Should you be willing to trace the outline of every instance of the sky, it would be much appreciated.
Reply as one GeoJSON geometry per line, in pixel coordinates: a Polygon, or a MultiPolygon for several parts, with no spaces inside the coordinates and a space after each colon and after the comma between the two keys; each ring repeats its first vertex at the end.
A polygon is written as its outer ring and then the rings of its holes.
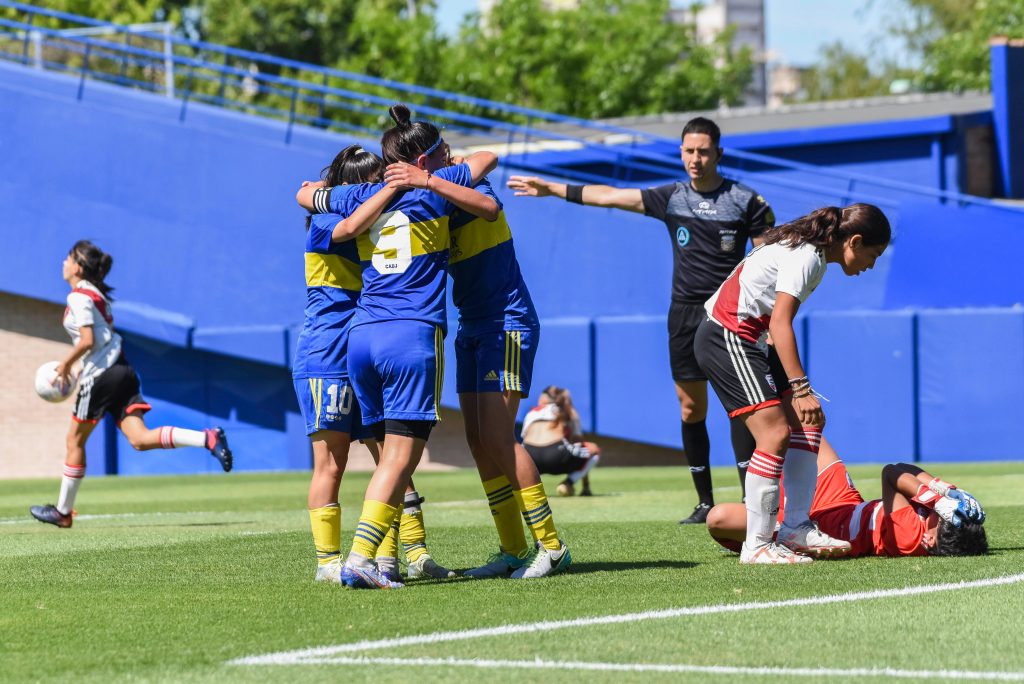
{"type": "MultiPolygon", "coordinates": [[[[899,43],[886,35],[887,28],[893,19],[891,5],[881,0],[765,0],[767,46],[772,60],[798,66],[808,66],[816,63],[819,46],[839,40],[859,53],[882,54],[897,58],[899,43]]],[[[438,0],[438,18],[443,31],[450,34],[455,32],[463,15],[478,8],[478,0],[438,0]]],[[[685,3],[674,0],[674,4],[681,5],[685,3]]]]}

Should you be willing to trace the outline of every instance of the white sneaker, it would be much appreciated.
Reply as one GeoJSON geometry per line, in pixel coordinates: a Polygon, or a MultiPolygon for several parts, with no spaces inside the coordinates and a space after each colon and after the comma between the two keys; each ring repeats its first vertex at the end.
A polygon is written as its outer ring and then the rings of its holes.
{"type": "Polygon", "coordinates": [[[565,571],[572,562],[571,555],[566,545],[561,543],[560,549],[556,551],[551,551],[541,545],[527,564],[512,573],[511,578],[516,579],[529,579],[540,578],[556,574],[565,571]]]}
{"type": "Polygon", "coordinates": [[[809,522],[796,527],[791,527],[785,524],[780,527],[777,537],[778,543],[798,553],[805,554],[818,558],[836,558],[848,555],[852,548],[850,542],[834,538],[820,531],[817,526],[809,522]]]}
{"type": "Polygon", "coordinates": [[[439,565],[427,554],[422,554],[415,562],[409,563],[407,575],[408,579],[415,579],[423,577],[427,577],[439,579],[447,579],[456,577],[456,573],[439,565]]]}
{"type": "Polygon", "coordinates": [[[343,565],[339,558],[329,562],[324,565],[318,565],[315,576],[315,581],[320,582],[329,582],[339,584],[341,583],[340,574],[343,565]]]}
{"type": "Polygon", "coordinates": [[[800,555],[785,546],[773,542],[756,548],[751,548],[744,542],[740,556],[740,564],[794,564],[809,563],[813,561],[812,557],[800,555]]]}

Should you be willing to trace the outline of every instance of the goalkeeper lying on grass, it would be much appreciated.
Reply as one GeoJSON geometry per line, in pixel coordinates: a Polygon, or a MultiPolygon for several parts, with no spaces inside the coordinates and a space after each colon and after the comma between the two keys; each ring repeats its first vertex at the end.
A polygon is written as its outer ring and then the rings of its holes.
{"type": "MultiPolygon", "coordinates": [[[[854,485],[843,463],[828,442],[823,438],[817,461],[818,471],[815,493],[810,512],[811,519],[825,533],[838,539],[848,540],[853,547],[848,556],[911,556],[934,555],[959,556],[987,554],[988,544],[984,527],[985,512],[973,496],[911,464],[888,464],[882,470],[882,498],[866,502],[854,485]]],[[[712,537],[724,547],[739,553],[746,531],[746,511],[743,504],[729,503],[716,505],[707,516],[707,527],[712,537]]]]}

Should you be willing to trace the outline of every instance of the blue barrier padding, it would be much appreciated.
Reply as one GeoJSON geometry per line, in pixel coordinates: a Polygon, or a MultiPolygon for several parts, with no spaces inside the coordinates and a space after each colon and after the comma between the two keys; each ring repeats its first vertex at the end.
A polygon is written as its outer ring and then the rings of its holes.
{"type": "Polygon", "coordinates": [[[1011,208],[968,206],[954,210],[948,206],[917,202],[904,202],[901,207],[901,228],[896,232],[891,270],[884,304],[884,308],[903,308],[1011,306],[1024,303],[1024,279],[1018,277],[1018,257],[1016,249],[1006,247],[1018,244],[1024,234],[1024,214],[1011,208]]]}
{"type": "Polygon", "coordinates": [[[258,326],[215,327],[197,327],[193,333],[192,346],[197,349],[214,352],[243,359],[279,366],[290,366],[288,337],[286,327],[276,325],[262,325],[258,326]]]}
{"type": "Polygon", "coordinates": [[[118,432],[115,420],[108,415],[96,426],[89,439],[88,448],[88,456],[86,462],[86,476],[113,475],[118,474],[118,432]]]}
{"type": "Polygon", "coordinates": [[[1024,309],[936,310],[918,312],[920,454],[923,461],[954,461],[1016,459],[1024,458],[1024,423],[1019,415],[1024,401],[1024,309]]]}
{"type": "Polygon", "coordinates": [[[541,337],[533,373],[530,396],[522,401],[518,417],[521,421],[529,409],[536,404],[538,395],[547,386],[552,384],[568,388],[572,394],[574,404],[579,414],[583,430],[593,432],[595,411],[592,399],[592,322],[587,318],[563,318],[559,319],[541,319],[541,337]]]}
{"type": "Polygon", "coordinates": [[[191,341],[191,334],[196,322],[183,314],[161,310],[143,303],[118,300],[115,305],[115,325],[118,331],[128,332],[158,340],[174,346],[187,347],[191,341]]]}
{"type": "Polygon", "coordinates": [[[814,387],[831,400],[822,403],[827,422],[825,435],[846,462],[890,462],[915,460],[914,314],[910,312],[859,312],[819,312],[807,316],[808,370],[814,387]]]}

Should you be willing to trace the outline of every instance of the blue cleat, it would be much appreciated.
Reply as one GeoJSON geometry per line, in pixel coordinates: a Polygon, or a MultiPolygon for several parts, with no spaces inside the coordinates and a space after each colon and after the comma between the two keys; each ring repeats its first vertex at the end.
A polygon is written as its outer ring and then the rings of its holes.
{"type": "Polygon", "coordinates": [[[350,588],[357,589],[399,589],[405,587],[401,582],[393,581],[384,575],[374,566],[357,566],[346,562],[340,573],[341,583],[350,588]]]}
{"type": "Polygon", "coordinates": [[[34,506],[30,507],[30,512],[33,517],[42,522],[51,524],[61,528],[71,528],[73,519],[71,514],[63,514],[54,505],[48,504],[44,506],[34,506]]]}

